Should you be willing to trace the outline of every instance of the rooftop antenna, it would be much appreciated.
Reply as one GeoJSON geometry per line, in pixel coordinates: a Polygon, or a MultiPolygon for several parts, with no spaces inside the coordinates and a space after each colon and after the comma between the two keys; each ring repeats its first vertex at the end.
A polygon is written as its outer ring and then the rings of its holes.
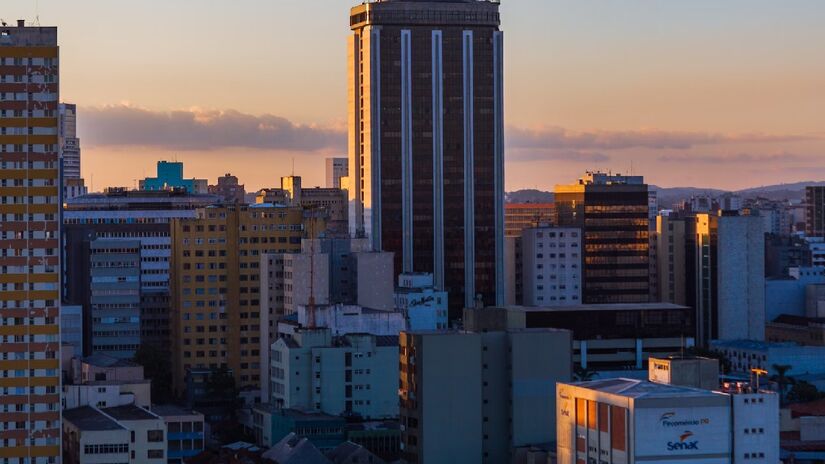
{"type": "Polygon", "coordinates": [[[294,168],[295,166],[294,161],[294,157],[292,157],[292,169],[291,176],[294,177],[294,168]]]}
{"type": "Polygon", "coordinates": [[[35,20],[34,25],[39,27],[40,26],[39,15],[39,0],[35,0],[35,20]]]}

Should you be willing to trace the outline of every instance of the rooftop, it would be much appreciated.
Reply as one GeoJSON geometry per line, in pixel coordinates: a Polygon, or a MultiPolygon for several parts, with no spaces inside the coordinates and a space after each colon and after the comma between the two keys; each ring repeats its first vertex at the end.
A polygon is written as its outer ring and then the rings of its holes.
{"type": "Polygon", "coordinates": [[[625,303],[603,304],[587,304],[563,306],[538,306],[534,307],[513,305],[504,307],[505,309],[517,311],[530,312],[570,312],[593,311],[634,311],[657,310],[689,310],[689,307],[670,303],[656,302],[658,303],[625,303]]]}
{"type": "Polygon", "coordinates": [[[646,399],[657,398],[688,397],[714,397],[721,394],[705,390],[700,389],[626,378],[615,378],[572,383],[570,385],[574,386],[635,399],[645,398],[646,399]]]}
{"type": "Polygon", "coordinates": [[[93,366],[106,368],[111,367],[141,367],[140,365],[131,361],[125,359],[117,358],[103,354],[98,353],[82,358],[82,362],[93,366]]]}
{"type": "Polygon", "coordinates": [[[181,407],[177,405],[171,404],[165,404],[163,405],[152,405],[151,410],[154,414],[162,417],[171,416],[186,416],[203,415],[196,411],[181,407]]]}
{"type": "Polygon", "coordinates": [[[711,342],[712,347],[716,349],[723,348],[763,351],[773,348],[788,348],[801,347],[797,344],[792,342],[769,342],[750,340],[715,340],[711,342]]]}
{"type": "Polygon", "coordinates": [[[139,420],[149,420],[159,418],[156,415],[140,407],[130,404],[131,405],[126,405],[100,409],[106,414],[118,420],[134,421],[139,420]]]}
{"type": "Polygon", "coordinates": [[[77,408],[64,410],[62,414],[64,420],[73,424],[83,431],[97,431],[126,430],[120,425],[109,417],[103,414],[99,411],[89,406],[85,406],[77,408]]]}

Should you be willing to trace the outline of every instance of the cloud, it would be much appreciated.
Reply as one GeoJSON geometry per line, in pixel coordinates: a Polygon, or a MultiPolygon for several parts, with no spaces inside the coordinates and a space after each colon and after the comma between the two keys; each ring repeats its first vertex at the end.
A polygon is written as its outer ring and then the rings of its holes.
{"type": "Polygon", "coordinates": [[[734,143],[767,143],[790,142],[817,139],[821,138],[810,135],[775,135],[759,133],[732,134],[651,130],[623,131],[573,131],[560,127],[549,127],[530,129],[511,127],[507,129],[507,146],[514,148],[532,148],[586,150],[619,150],[637,148],[686,150],[697,146],[716,145],[734,143]]]}
{"type": "Polygon", "coordinates": [[[665,162],[688,163],[758,163],[783,162],[806,162],[811,160],[811,156],[806,156],[789,153],[763,154],[736,153],[738,154],[675,154],[659,156],[658,161],[665,162]]]}
{"type": "Polygon", "coordinates": [[[327,149],[346,151],[346,131],[336,128],[296,124],[285,118],[269,114],[257,116],[243,113],[233,110],[198,110],[154,111],[125,104],[100,107],[81,108],[81,135],[84,145],[96,147],[128,146],[187,151],[210,151],[237,148],[264,150],[317,151],[327,149]]]}
{"type": "Polygon", "coordinates": [[[610,160],[610,157],[602,153],[574,150],[551,150],[523,148],[509,148],[506,153],[506,160],[516,162],[549,161],[583,162],[587,163],[594,162],[606,162],[610,160]]]}

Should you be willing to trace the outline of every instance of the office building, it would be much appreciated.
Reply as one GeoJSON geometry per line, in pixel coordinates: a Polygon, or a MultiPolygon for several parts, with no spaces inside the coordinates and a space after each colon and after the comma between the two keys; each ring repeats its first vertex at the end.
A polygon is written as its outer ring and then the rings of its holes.
{"type": "Polygon", "coordinates": [[[228,173],[217,179],[217,184],[208,186],[208,193],[219,197],[223,203],[236,204],[242,204],[246,202],[245,198],[246,192],[243,184],[239,184],[239,181],[237,177],[228,173]]]}
{"type": "Polygon", "coordinates": [[[805,232],[808,237],[825,237],[825,186],[807,186],[805,190],[806,197],[805,198],[806,211],[805,220],[805,232]]]}
{"type": "Polygon", "coordinates": [[[648,462],[671,462],[701,464],[730,464],[733,451],[730,398],[723,393],[625,378],[616,378],[574,383],[558,383],[557,388],[557,448],[559,464],[575,464],[583,462],[623,463],[648,462]]]}
{"type": "Polygon", "coordinates": [[[237,387],[259,388],[261,371],[261,335],[260,267],[262,256],[268,253],[298,252],[307,229],[302,209],[267,206],[225,205],[197,210],[197,218],[177,218],[172,221],[171,309],[171,324],[173,383],[178,392],[182,391],[187,370],[228,368],[234,374],[237,387]]]}
{"type": "Polygon", "coordinates": [[[83,353],[83,310],[82,306],[76,305],[62,305],[60,309],[60,324],[61,344],[72,346],[72,353],[83,353]]]}
{"type": "Polygon", "coordinates": [[[697,321],[699,344],[706,345],[711,340],[734,340],[738,339],[755,340],[764,340],[765,320],[765,282],[764,235],[760,218],[755,216],[726,215],[717,216],[699,213],[696,217],[696,254],[695,277],[697,321]]]}
{"type": "Polygon", "coordinates": [[[118,463],[137,462],[149,464],[166,464],[167,444],[165,440],[166,428],[162,418],[146,409],[133,405],[124,405],[105,408],[86,406],[63,411],[63,463],[70,464],[103,463],[118,463]]]}
{"type": "Polygon", "coordinates": [[[341,177],[348,177],[349,165],[348,158],[344,157],[342,158],[326,158],[325,160],[326,188],[340,189],[343,188],[341,184],[341,177]]]}
{"type": "Polygon", "coordinates": [[[578,305],[582,303],[582,243],[581,230],[577,228],[547,227],[530,228],[522,229],[521,243],[522,269],[522,304],[526,306],[538,306],[551,305],[555,306],[578,305]]]}
{"type": "MultiPolygon", "coordinates": [[[[402,434],[402,460],[411,463],[489,462],[509,462],[514,449],[550,443],[555,435],[555,395],[550,386],[559,381],[568,381],[572,374],[571,352],[572,334],[566,330],[543,329],[500,330],[481,328],[476,332],[436,331],[402,332],[400,336],[400,384],[398,392],[400,398],[402,434]]],[[[475,313],[479,311],[467,309],[464,313],[475,313]]]]}
{"type": "Polygon", "coordinates": [[[182,162],[158,161],[156,177],[147,177],[139,181],[138,189],[151,191],[164,190],[172,190],[178,188],[184,189],[191,194],[208,194],[208,182],[206,179],[184,178],[183,173],[184,166],[182,162]]]}
{"type": "Polygon", "coordinates": [[[203,451],[205,445],[204,416],[199,412],[173,405],[156,405],[151,408],[151,412],[163,419],[167,432],[167,464],[182,464],[185,460],[197,455],[203,451]]]}
{"type": "Polygon", "coordinates": [[[467,330],[479,330],[483,327],[493,327],[498,330],[556,328],[572,331],[572,359],[575,367],[608,374],[612,371],[646,370],[649,357],[664,357],[695,345],[695,313],[691,308],[667,303],[641,303],[637,304],[620,304],[530,307],[522,306],[493,307],[472,311],[465,311],[464,326],[467,330]]]}
{"type": "Polygon", "coordinates": [[[349,161],[350,229],[353,235],[371,238],[374,249],[395,252],[395,273],[425,272],[434,274],[435,288],[449,292],[451,316],[459,317],[461,308],[474,306],[478,294],[485,305],[504,303],[504,208],[503,35],[499,28],[499,3],[490,1],[464,2],[396,0],[364,3],[351,8],[348,63],[349,97],[349,161]]]}
{"type": "Polygon", "coordinates": [[[6,323],[0,327],[0,369],[4,374],[0,381],[2,403],[16,406],[0,410],[0,423],[15,430],[7,430],[0,454],[11,462],[26,460],[30,463],[57,462],[60,452],[60,425],[59,386],[60,378],[59,307],[60,301],[59,274],[61,266],[59,238],[60,168],[58,128],[59,76],[59,54],[56,27],[26,26],[22,19],[16,25],[0,26],[0,178],[3,200],[0,206],[0,250],[0,319],[6,323]]]}
{"type": "MultiPolygon", "coordinates": [[[[82,307],[84,349],[78,352],[91,356],[93,343],[92,288],[93,274],[100,275],[94,284],[102,293],[94,298],[112,300],[106,305],[119,305],[121,299],[135,297],[104,293],[104,288],[134,287],[134,282],[118,282],[114,275],[128,271],[119,267],[95,267],[92,250],[101,249],[101,243],[110,243],[114,250],[134,249],[134,242],[139,242],[139,258],[136,266],[139,271],[139,315],[140,344],[155,346],[165,351],[169,349],[169,327],[170,295],[169,284],[171,249],[170,223],[173,218],[194,218],[197,208],[217,203],[218,196],[189,194],[183,189],[159,191],[132,191],[114,188],[103,193],[91,194],[67,200],[63,214],[63,229],[65,261],[63,280],[63,304],[82,307]]],[[[117,313],[121,309],[107,306],[100,311],[117,313]]],[[[96,255],[98,261],[106,256],[96,255]]],[[[130,308],[134,310],[134,303],[130,302],[130,308]]]]}
{"type": "Polygon", "coordinates": [[[270,374],[272,384],[271,403],[280,408],[295,408],[303,410],[318,411],[328,414],[355,414],[366,419],[394,418],[398,416],[398,336],[378,336],[365,333],[334,336],[329,328],[303,328],[295,331],[289,338],[280,338],[272,345],[270,374]]]}
{"type": "Polygon", "coordinates": [[[434,290],[432,274],[421,273],[401,274],[398,278],[398,285],[395,291],[395,307],[404,314],[406,321],[406,328],[412,331],[425,330],[439,330],[448,328],[448,298],[446,292],[434,290]]]}
{"type": "Polygon", "coordinates": [[[523,230],[527,228],[534,228],[554,225],[556,220],[556,212],[554,203],[505,203],[505,238],[514,237],[520,237],[523,230]]]}
{"type": "Polygon", "coordinates": [[[255,199],[255,203],[260,204],[282,205],[286,206],[290,204],[290,193],[280,188],[264,188],[257,192],[255,199]]]}
{"type": "Polygon", "coordinates": [[[562,227],[575,227],[582,230],[583,304],[612,303],[640,303],[649,301],[650,281],[649,196],[648,187],[641,176],[610,175],[598,172],[588,172],[574,185],[557,185],[555,189],[556,225],[562,227]]]}

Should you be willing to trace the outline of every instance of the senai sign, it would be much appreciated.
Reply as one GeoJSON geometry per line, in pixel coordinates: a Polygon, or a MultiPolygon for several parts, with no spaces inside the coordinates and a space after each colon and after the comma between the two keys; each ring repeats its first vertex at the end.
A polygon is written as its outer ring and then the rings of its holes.
{"type": "Polygon", "coordinates": [[[663,456],[703,454],[710,455],[730,452],[730,439],[729,410],[724,407],[698,407],[694,408],[650,409],[638,407],[635,411],[635,431],[636,456],[663,456]]]}

